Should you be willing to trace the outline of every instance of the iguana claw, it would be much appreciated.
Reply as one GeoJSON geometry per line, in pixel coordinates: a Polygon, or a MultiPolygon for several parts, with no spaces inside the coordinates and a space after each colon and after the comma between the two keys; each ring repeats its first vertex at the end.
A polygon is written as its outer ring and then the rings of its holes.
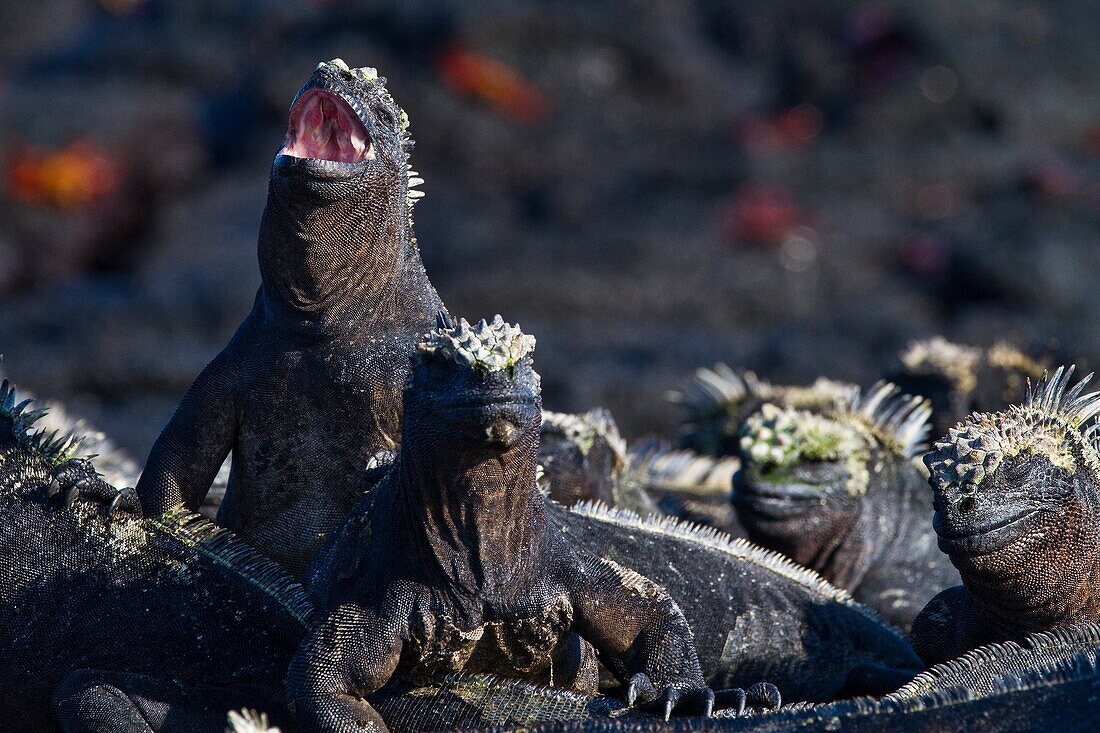
{"type": "Polygon", "coordinates": [[[757,707],[770,710],[779,708],[781,704],[781,694],[777,687],[770,683],[761,682],[750,686],[747,690],[740,688],[731,688],[718,691],[715,695],[715,709],[735,709],[737,718],[743,715],[747,707],[757,707]]]}
{"type": "Polygon", "coordinates": [[[644,706],[656,699],[657,692],[649,677],[644,673],[637,673],[631,677],[626,694],[626,701],[629,707],[633,707],[637,702],[644,706]]]}
{"type": "Polygon", "coordinates": [[[139,517],[142,516],[142,508],[136,490],[131,487],[126,487],[119,490],[117,494],[110,501],[108,508],[108,517],[114,517],[123,512],[133,514],[139,517]]]}
{"type": "MultiPolygon", "coordinates": [[[[666,721],[670,719],[673,713],[688,715],[700,715],[710,718],[716,706],[716,694],[707,687],[683,689],[669,685],[659,690],[645,673],[637,673],[631,678],[626,695],[626,700],[629,706],[661,715],[666,721]]],[[[743,711],[746,693],[738,688],[741,698],[741,708],[743,711]]],[[[733,692],[724,689],[723,693],[733,692]]]]}
{"type": "Polygon", "coordinates": [[[71,486],[65,493],[62,502],[62,507],[65,509],[69,509],[80,495],[80,488],[77,486],[71,486]]]}
{"type": "Polygon", "coordinates": [[[747,695],[749,704],[762,707],[769,709],[776,709],[780,707],[782,703],[782,697],[778,688],[773,684],[765,682],[761,682],[755,684],[748,688],[747,695]]]}
{"type": "Polygon", "coordinates": [[[142,517],[142,510],[136,491],[132,488],[117,489],[112,485],[103,480],[86,459],[72,459],[56,469],[47,489],[48,496],[52,496],[64,490],[61,506],[67,510],[81,496],[107,505],[109,516],[114,517],[124,512],[142,517]]]}

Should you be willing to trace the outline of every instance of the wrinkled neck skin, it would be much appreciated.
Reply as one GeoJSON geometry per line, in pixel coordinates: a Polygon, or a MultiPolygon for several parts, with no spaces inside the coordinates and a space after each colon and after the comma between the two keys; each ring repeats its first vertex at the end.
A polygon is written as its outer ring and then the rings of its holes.
{"type": "Polygon", "coordinates": [[[363,325],[389,317],[396,306],[394,293],[402,276],[420,258],[411,240],[402,181],[358,178],[317,185],[279,172],[277,160],[271,176],[268,199],[261,223],[258,252],[262,278],[261,297],[266,317],[295,332],[327,334],[361,330],[363,325]]]}
{"type": "Polygon", "coordinates": [[[526,586],[523,581],[533,570],[545,524],[543,500],[535,485],[538,427],[527,431],[518,443],[504,452],[484,446],[451,445],[439,434],[428,436],[406,429],[397,468],[399,478],[395,497],[394,518],[399,525],[396,537],[407,547],[416,547],[421,560],[419,566],[432,575],[432,585],[441,580],[456,595],[470,597],[490,595],[498,597],[526,586]]]}
{"type": "Polygon", "coordinates": [[[996,630],[999,638],[1018,638],[1025,634],[1083,621],[1100,621],[1100,508],[1095,484],[1086,479],[1084,483],[1079,482],[1071,501],[1041,509],[1047,516],[1039,531],[1033,531],[995,552],[972,556],[951,556],[976,609],[996,630]]]}

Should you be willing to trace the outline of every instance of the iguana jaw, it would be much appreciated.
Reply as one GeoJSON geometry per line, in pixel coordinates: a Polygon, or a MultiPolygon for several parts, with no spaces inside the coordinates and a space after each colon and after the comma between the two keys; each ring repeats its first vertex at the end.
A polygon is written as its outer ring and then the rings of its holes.
{"type": "Polygon", "coordinates": [[[846,515],[850,505],[856,501],[845,489],[847,474],[841,462],[815,462],[798,464],[787,469],[761,472],[752,465],[738,472],[734,478],[734,489],[731,499],[744,522],[755,525],[784,525],[811,516],[821,520],[836,512],[846,515]]]}
{"type": "Polygon", "coordinates": [[[320,63],[305,85],[299,90],[291,104],[284,143],[275,160],[275,171],[284,175],[297,174],[332,180],[355,178],[369,169],[379,154],[378,137],[384,134],[385,123],[375,119],[370,104],[372,85],[378,83],[377,73],[372,69],[350,69],[340,59],[320,63]]]}
{"type": "Polygon", "coordinates": [[[986,555],[1001,550],[1029,533],[1041,519],[1040,511],[1031,507],[1022,511],[1007,511],[995,516],[988,516],[979,526],[954,526],[938,511],[933,518],[933,526],[938,536],[938,544],[941,550],[950,556],[967,555],[986,555]]]}
{"type": "Polygon", "coordinates": [[[351,164],[373,159],[375,154],[370,137],[364,124],[345,98],[336,92],[320,87],[313,87],[299,95],[290,112],[284,145],[279,154],[301,159],[351,164]]]}

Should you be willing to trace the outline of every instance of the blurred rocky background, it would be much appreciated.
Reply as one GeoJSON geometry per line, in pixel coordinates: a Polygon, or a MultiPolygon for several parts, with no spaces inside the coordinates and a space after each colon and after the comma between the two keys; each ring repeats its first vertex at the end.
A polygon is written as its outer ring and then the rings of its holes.
{"type": "Polygon", "coordinates": [[[908,0],[859,3],[795,0],[620,2],[375,2],[344,0],[2,0],[0,30],[0,350],[16,383],[62,401],[142,457],[195,375],[224,344],[250,307],[258,281],[254,242],[272,156],[279,146],[290,98],[319,60],[341,57],[353,66],[376,65],[409,115],[426,197],[417,207],[417,232],[429,273],[452,312],[476,318],[499,312],[536,335],[546,404],[560,411],[608,405],[628,436],[671,431],[677,412],[662,399],[697,367],[720,359],[783,382],[825,375],[867,383],[881,373],[908,339],[938,333],[971,342],[1057,340],[1068,354],[1100,354],[1100,7],[1070,1],[908,0]]]}

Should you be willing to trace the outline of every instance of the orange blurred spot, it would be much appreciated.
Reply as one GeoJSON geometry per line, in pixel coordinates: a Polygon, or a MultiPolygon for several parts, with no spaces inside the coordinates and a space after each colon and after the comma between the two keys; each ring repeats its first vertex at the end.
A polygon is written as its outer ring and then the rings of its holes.
{"type": "Polygon", "coordinates": [[[87,140],[77,140],[58,150],[51,151],[28,147],[17,150],[11,157],[7,166],[7,187],[13,197],[25,203],[70,208],[88,205],[118,190],[123,178],[122,166],[87,140]]]}
{"type": "Polygon", "coordinates": [[[801,209],[784,189],[768,186],[751,186],[737,191],[728,207],[724,219],[724,234],[732,243],[749,242],[768,244],[777,244],[783,241],[787,234],[803,223],[805,218],[801,209]]]}
{"type": "Polygon", "coordinates": [[[752,152],[795,151],[803,149],[812,144],[820,135],[823,125],[823,116],[818,108],[809,104],[802,104],[772,116],[755,118],[747,121],[740,131],[740,139],[745,148],[752,152]]]}
{"type": "Polygon", "coordinates": [[[455,91],[475,97],[497,111],[520,123],[531,124],[542,121],[549,113],[549,105],[541,91],[521,76],[516,70],[501,62],[477,53],[460,48],[454,48],[443,54],[439,61],[439,72],[443,81],[455,91]]]}

